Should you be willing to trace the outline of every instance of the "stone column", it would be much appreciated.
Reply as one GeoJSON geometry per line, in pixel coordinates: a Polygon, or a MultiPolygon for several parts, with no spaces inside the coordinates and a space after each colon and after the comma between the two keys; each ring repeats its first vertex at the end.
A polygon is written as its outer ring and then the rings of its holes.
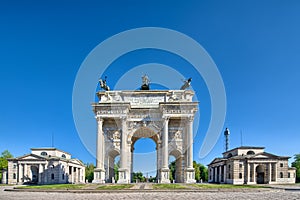
{"type": "Polygon", "coordinates": [[[132,173],[133,175],[133,151],[135,150],[132,150],[131,153],[131,160],[130,164],[131,162],[130,168],[130,172],[131,180],[133,180],[132,173]]]}
{"type": "Polygon", "coordinates": [[[159,184],[161,180],[161,175],[160,173],[162,160],[161,159],[161,153],[162,155],[161,150],[161,143],[158,143],[156,147],[157,155],[157,180],[159,184]]]}
{"type": "MultiPolygon", "coordinates": [[[[28,174],[27,164],[25,162],[24,167],[24,182],[26,182],[29,177],[28,174]]],[[[32,175],[31,176],[32,178],[32,175]]]]}
{"type": "Polygon", "coordinates": [[[222,180],[222,166],[219,166],[219,181],[221,184],[222,180]]]}
{"type": "Polygon", "coordinates": [[[43,166],[44,175],[43,173],[43,177],[44,177],[43,183],[46,184],[48,180],[47,177],[48,176],[47,167],[45,163],[43,166]]]}
{"type": "Polygon", "coordinates": [[[23,169],[22,164],[18,164],[18,183],[22,183],[23,181],[23,169]]]}
{"type": "Polygon", "coordinates": [[[81,182],[81,169],[79,168],[77,168],[78,172],[77,171],[78,182],[81,182]]]}
{"type": "Polygon", "coordinates": [[[75,175],[74,171],[74,167],[72,165],[71,170],[71,183],[74,183],[74,175],[75,175]]]}
{"type": "Polygon", "coordinates": [[[274,174],[275,178],[275,182],[277,182],[277,164],[276,162],[274,168],[275,166],[275,176],[274,174]]]}
{"type": "Polygon", "coordinates": [[[257,180],[256,179],[256,170],[257,164],[253,164],[253,175],[252,173],[253,177],[253,181],[255,184],[257,180]]]}
{"type": "Polygon", "coordinates": [[[105,175],[104,162],[104,158],[105,150],[104,143],[103,124],[103,119],[99,117],[97,117],[97,155],[97,159],[96,168],[94,171],[94,177],[97,177],[92,181],[95,183],[105,183],[105,175]]]}
{"type": "Polygon", "coordinates": [[[214,182],[217,182],[217,167],[214,167],[214,182]]]}
{"type": "Polygon", "coordinates": [[[251,168],[249,163],[247,163],[247,180],[246,184],[249,184],[251,180],[250,174],[252,174],[250,172],[251,168]]]}
{"type": "Polygon", "coordinates": [[[224,163],[224,174],[223,179],[224,177],[224,183],[226,183],[227,175],[226,169],[226,165],[224,163]]]}
{"type": "Polygon", "coordinates": [[[42,180],[43,168],[42,164],[39,164],[38,171],[39,175],[38,173],[38,183],[41,184],[42,184],[42,180]]]}
{"type": "Polygon", "coordinates": [[[188,117],[187,122],[187,130],[186,134],[187,134],[186,140],[187,138],[186,148],[187,152],[186,157],[187,157],[186,170],[186,183],[194,183],[196,182],[195,178],[195,174],[193,166],[193,122],[194,118],[192,117],[188,117]]]}
{"type": "Polygon", "coordinates": [[[269,183],[271,183],[272,179],[272,170],[271,163],[269,163],[268,167],[269,165],[269,183]]]}
{"type": "Polygon", "coordinates": [[[164,120],[164,125],[163,134],[163,138],[162,136],[163,142],[162,140],[163,144],[162,151],[163,152],[162,167],[164,169],[168,168],[168,143],[169,145],[168,136],[168,126],[169,118],[166,117],[164,120]]]}
{"type": "Polygon", "coordinates": [[[121,143],[121,148],[120,163],[119,174],[119,178],[118,183],[123,183],[121,184],[128,183],[129,183],[130,179],[128,166],[127,162],[128,154],[127,135],[127,126],[126,117],[121,117],[122,128],[121,143]]]}
{"type": "Polygon", "coordinates": [[[164,125],[162,137],[162,144],[163,144],[161,149],[162,157],[162,165],[160,171],[161,171],[160,175],[161,179],[160,182],[163,183],[170,183],[169,176],[169,170],[168,163],[169,159],[168,152],[169,154],[168,149],[169,140],[168,137],[168,129],[169,117],[164,116],[163,118],[164,120],[164,125]]]}
{"type": "Polygon", "coordinates": [[[213,167],[211,168],[212,176],[212,181],[214,184],[215,180],[215,168],[213,167]]]}

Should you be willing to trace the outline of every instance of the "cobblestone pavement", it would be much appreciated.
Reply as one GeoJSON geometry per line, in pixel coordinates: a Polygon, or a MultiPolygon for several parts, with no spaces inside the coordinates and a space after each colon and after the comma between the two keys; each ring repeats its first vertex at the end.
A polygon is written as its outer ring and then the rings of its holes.
{"type": "Polygon", "coordinates": [[[208,200],[217,199],[232,199],[259,200],[257,199],[264,200],[278,199],[283,200],[300,200],[300,191],[295,191],[273,190],[267,191],[235,192],[176,192],[177,191],[171,192],[141,192],[132,192],[128,193],[120,191],[121,192],[107,193],[65,193],[31,192],[12,192],[4,191],[4,187],[0,187],[0,200],[32,200],[46,200],[50,199],[61,200],[69,199],[74,200],[95,200],[100,199],[102,200],[109,199],[113,200],[118,199],[133,199],[137,200],[142,199],[160,199],[164,200],[175,199],[195,199],[200,200],[204,199],[208,200]]]}
{"type": "Polygon", "coordinates": [[[122,192],[114,193],[58,193],[36,192],[9,192],[1,190],[0,193],[0,199],[11,200],[27,199],[42,200],[52,199],[59,200],[72,199],[70,200],[92,199],[90,200],[103,199],[153,199],[161,199],[165,200],[170,199],[208,199],[245,199],[254,200],[260,199],[265,200],[275,199],[300,200],[300,192],[292,192],[275,190],[260,192],[245,192],[247,193],[239,192],[134,192],[126,193],[122,192]]]}

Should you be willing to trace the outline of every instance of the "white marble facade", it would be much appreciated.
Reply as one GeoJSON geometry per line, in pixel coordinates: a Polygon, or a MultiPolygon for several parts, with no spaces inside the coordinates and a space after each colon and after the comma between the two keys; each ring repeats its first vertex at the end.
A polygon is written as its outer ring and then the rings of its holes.
{"type": "Polygon", "coordinates": [[[6,183],[11,184],[46,184],[69,183],[85,183],[85,166],[80,160],[71,158],[70,154],[55,148],[32,148],[31,153],[26,155],[14,158],[8,159],[8,169],[7,174],[6,183]]]}
{"type": "Polygon", "coordinates": [[[157,178],[159,183],[169,183],[169,169],[168,164],[170,154],[176,158],[176,173],[175,182],[194,183],[195,181],[193,163],[193,124],[194,116],[198,108],[198,102],[193,102],[192,98],[195,92],[187,90],[141,90],[139,91],[102,91],[97,93],[100,102],[92,104],[97,124],[97,159],[96,168],[94,172],[94,182],[99,183],[112,182],[114,175],[114,160],[116,156],[120,155],[119,183],[130,183],[133,170],[132,163],[134,144],[140,138],[150,138],[154,140],[156,144],[157,162],[157,178]]]}

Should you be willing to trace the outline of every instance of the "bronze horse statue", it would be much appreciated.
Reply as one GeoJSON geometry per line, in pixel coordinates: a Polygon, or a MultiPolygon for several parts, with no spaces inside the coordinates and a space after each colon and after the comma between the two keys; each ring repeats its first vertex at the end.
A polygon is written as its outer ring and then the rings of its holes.
{"type": "Polygon", "coordinates": [[[189,87],[190,87],[192,79],[192,78],[187,79],[189,80],[184,80],[184,84],[181,86],[180,90],[184,90],[188,88],[189,87]]]}
{"type": "Polygon", "coordinates": [[[104,80],[100,79],[99,78],[100,87],[106,91],[109,91],[110,90],[109,86],[108,86],[106,81],[107,77],[106,75],[104,80]]]}

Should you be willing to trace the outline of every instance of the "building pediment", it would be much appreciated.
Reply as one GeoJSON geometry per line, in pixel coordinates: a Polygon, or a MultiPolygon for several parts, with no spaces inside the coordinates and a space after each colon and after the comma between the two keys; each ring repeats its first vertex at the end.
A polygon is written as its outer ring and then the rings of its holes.
{"type": "Polygon", "coordinates": [[[269,156],[265,155],[257,155],[253,156],[253,158],[271,158],[269,156]]]}
{"type": "Polygon", "coordinates": [[[44,157],[33,154],[26,154],[26,155],[15,158],[17,160],[46,160],[46,158],[44,157]]]}
{"type": "Polygon", "coordinates": [[[285,157],[279,156],[265,152],[262,153],[258,154],[256,154],[251,156],[250,159],[287,159],[290,157],[285,157]]]}
{"type": "Polygon", "coordinates": [[[85,166],[80,160],[76,159],[71,159],[71,161],[73,164],[77,164],[83,166],[85,166]]]}

